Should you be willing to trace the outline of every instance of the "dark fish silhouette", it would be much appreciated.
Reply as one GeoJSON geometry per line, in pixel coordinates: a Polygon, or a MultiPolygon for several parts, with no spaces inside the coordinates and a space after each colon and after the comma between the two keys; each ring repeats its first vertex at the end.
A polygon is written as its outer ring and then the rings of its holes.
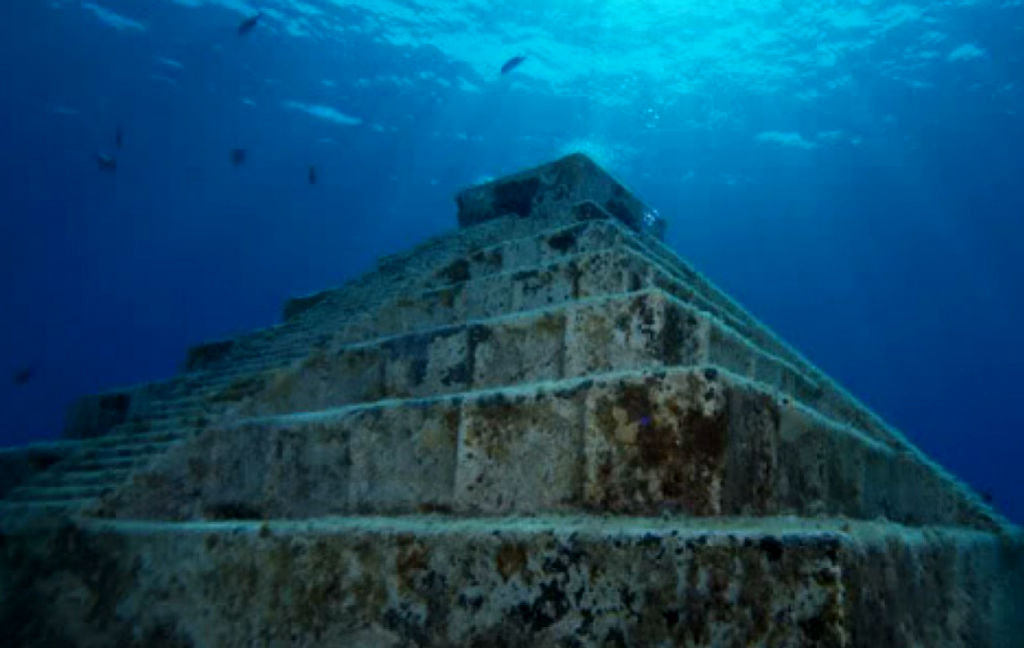
{"type": "Polygon", "coordinates": [[[257,13],[243,20],[238,26],[237,30],[239,35],[246,35],[253,29],[262,17],[262,12],[257,12],[257,13]]]}
{"type": "Polygon", "coordinates": [[[518,55],[511,58],[504,63],[501,68],[501,74],[504,75],[508,73],[523,63],[526,59],[526,55],[518,55]]]}
{"type": "Polygon", "coordinates": [[[310,164],[308,171],[308,178],[309,184],[314,185],[317,183],[317,174],[316,167],[310,164]]]}
{"type": "Polygon", "coordinates": [[[234,166],[239,166],[245,162],[247,155],[246,150],[242,148],[236,148],[232,150],[230,156],[231,161],[234,166]]]}
{"type": "Polygon", "coordinates": [[[95,155],[97,165],[100,170],[112,173],[116,171],[117,167],[117,160],[112,156],[103,152],[97,152],[95,155]]]}
{"type": "Polygon", "coordinates": [[[12,380],[15,385],[24,385],[33,377],[33,370],[28,367],[20,369],[13,374],[12,380]]]}
{"type": "Polygon", "coordinates": [[[123,132],[122,127],[118,126],[115,132],[115,144],[118,149],[122,148],[123,140],[123,132]]]}

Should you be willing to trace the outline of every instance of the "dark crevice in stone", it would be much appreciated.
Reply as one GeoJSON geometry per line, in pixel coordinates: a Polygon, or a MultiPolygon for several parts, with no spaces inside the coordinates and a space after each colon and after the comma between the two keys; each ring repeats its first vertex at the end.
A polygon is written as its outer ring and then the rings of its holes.
{"type": "Polygon", "coordinates": [[[540,188],[540,180],[535,177],[522,180],[514,180],[498,184],[494,188],[494,201],[493,206],[496,213],[501,214],[514,214],[522,218],[528,217],[532,210],[534,200],[540,188]]]}

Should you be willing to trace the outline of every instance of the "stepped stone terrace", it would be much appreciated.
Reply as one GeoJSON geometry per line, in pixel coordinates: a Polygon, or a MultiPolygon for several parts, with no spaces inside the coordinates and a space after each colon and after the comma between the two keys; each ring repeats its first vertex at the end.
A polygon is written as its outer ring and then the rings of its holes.
{"type": "Polygon", "coordinates": [[[1017,646],[1024,631],[1024,541],[1022,533],[662,244],[665,223],[585,155],[572,156],[458,194],[458,230],[381,261],[374,270],[341,287],[287,301],[280,325],[191,348],[181,373],[167,380],[82,398],[69,413],[65,439],[0,452],[0,622],[13,645],[114,646],[1017,646]]]}

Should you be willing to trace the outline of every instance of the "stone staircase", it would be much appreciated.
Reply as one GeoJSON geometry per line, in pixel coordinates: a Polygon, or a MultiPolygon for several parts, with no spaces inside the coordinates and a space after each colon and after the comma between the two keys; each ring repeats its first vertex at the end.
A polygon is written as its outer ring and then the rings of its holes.
{"type": "Polygon", "coordinates": [[[134,434],[114,433],[79,443],[76,449],[60,462],[7,492],[4,500],[0,501],[0,515],[10,517],[60,514],[81,509],[125,482],[133,471],[145,467],[154,459],[185,439],[188,433],[179,429],[134,434]]]}
{"type": "Polygon", "coordinates": [[[17,549],[6,564],[51,565],[46,579],[15,569],[15,586],[35,592],[38,624],[18,631],[35,642],[57,641],[46,619],[69,619],[83,646],[127,642],[110,628],[131,628],[132,641],[192,645],[517,645],[1009,646],[1021,628],[1024,546],[1018,530],[663,245],[663,225],[618,183],[579,155],[460,193],[460,231],[381,261],[375,270],[342,287],[290,300],[278,326],[192,348],[181,374],[169,380],[88,397],[73,410],[63,457],[8,491],[0,505],[0,525],[17,549]],[[69,554],[99,561],[127,596],[104,608],[104,595],[69,554]],[[83,578],[85,595],[52,584],[83,578]]]}

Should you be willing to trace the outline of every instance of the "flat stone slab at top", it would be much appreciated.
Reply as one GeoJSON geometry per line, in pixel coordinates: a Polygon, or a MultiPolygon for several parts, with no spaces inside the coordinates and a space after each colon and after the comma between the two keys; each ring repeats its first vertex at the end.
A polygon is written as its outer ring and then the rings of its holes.
{"type": "Polygon", "coordinates": [[[490,182],[465,189],[457,194],[458,216],[459,225],[463,228],[510,215],[526,218],[542,218],[556,211],[563,211],[583,201],[593,201],[632,230],[663,239],[666,221],[657,216],[619,182],[585,155],[576,153],[544,165],[490,182]]]}

